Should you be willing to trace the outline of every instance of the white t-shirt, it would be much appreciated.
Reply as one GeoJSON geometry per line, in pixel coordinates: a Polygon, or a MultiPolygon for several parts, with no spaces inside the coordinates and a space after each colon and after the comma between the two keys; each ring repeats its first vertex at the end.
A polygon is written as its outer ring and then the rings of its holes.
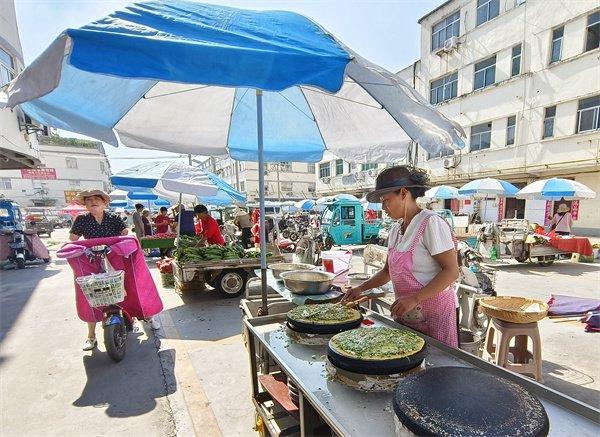
{"type": "Polygon", "coordinates": [[[401,235],[401,227],[399,222],[395,223],[390,230],[388,242],[388,248],[396,247],[394,249],[404,252],[408,250],[425,218],[431,216],[427,224],[422,237],[415,247],[413,258],[413,275],[421,284],[426,285],[441,271],[441,268],[433,256],[455,248],[450,227],[448,223],[434,212],[427,210],[423,210],[413,218],[408,227],[405,235],[401,235]]]}

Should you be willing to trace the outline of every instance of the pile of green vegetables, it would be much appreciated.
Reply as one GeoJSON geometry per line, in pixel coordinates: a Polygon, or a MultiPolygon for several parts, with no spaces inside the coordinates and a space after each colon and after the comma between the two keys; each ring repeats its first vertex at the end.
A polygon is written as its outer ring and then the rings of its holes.
{"type": "MultiPolygon", "coordinates": [[[[260,252],[252,251],[247,252],[239,245],[231,243],[225,246],[217,245],[210,245],[203,247],[197,247],[200,240],[198,237],[180,236],[176,244],[177,248],[174,253],[174,257],[178,262],[187,263],[198,263],[206,261],[215,261],[232,260],[250,258],[256,258],[260,256],[260,252]]],[[[267,256],[272,255],[268,253],[267,256]]]]}

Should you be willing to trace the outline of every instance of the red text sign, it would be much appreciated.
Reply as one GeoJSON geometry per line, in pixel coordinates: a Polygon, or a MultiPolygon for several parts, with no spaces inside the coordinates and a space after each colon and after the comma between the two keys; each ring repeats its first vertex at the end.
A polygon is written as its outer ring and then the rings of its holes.
{"type": "Polygon", "coordinates": [[[53,180],[57,179],[56,172],[54,168],[40,168],[38,169],[21,169],[21,177],[24,179],[47,180],[53,180]]]}

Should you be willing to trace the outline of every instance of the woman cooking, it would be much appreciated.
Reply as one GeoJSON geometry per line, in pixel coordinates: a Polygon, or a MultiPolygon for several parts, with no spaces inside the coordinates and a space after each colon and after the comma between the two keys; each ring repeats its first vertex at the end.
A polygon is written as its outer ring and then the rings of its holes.
{"type": "MultiPolygon", "coordinates": [[[[128,231],[125,223],[118,215],[111,212],[105,211],[110,201],[110,197],[101,190],[93,190],[89,191],[83,191],[78,194],[75,199],[76,202],[86,207],[88,213],[79,215],[75,220],[70,231],[70,241],[75,241],[79,239],[83,236],[86,239],[110,237],[123,235],[127,235],[128,231]]],[[[87,322],[88,326],[88,336],[84,344],[83,349],[85,351],[94,349],[97,345],[95,332],[96,322],[87,322]]]]}
{"type": "Polygon", "coordinates": [[[456,297],[453,285],[459,274],[456,250],[456,241],[448,223],[431,210],[422,210],[417,204],[416,199],[423,196],[428,187],[428,176],[423,170],[402,166],[386,168],[376,179],[376,190],[366,195],[369,202],[381,202],[383,208],[390,217],[398,222],[391,228],[388,241],[388,257],[385,267],[371,278],[359,286],[347,289],[344,301],[355,301],[362,292],[381,286],[392,280],[395,295],[395,300],[391,308],[392,317],[397,321],[454,347],[458,347],[456,308],[456,297]]]}

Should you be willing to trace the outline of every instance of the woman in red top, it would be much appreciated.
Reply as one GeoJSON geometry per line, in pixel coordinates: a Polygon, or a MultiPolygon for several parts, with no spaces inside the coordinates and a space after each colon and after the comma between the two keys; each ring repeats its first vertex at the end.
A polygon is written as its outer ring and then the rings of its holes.
{"type": "Polygon", "coordinates": [[[220,227],[215,219],[208,214],[208,209],[203,205],[197,205],[193,208],[197,218],[201,224],[201,230],[202,242],[209,244],[225,245],[225,241],[221,233],[220,227]]]}
{"type": "Polygon", "coordinates": [[[168,211],[166,207],[160,207],[160,214],[154,219],[154,223],[156,230],[156,234],[167,233],[171,223],[171,218],[167,215],[167,211],[168,211]]]}

